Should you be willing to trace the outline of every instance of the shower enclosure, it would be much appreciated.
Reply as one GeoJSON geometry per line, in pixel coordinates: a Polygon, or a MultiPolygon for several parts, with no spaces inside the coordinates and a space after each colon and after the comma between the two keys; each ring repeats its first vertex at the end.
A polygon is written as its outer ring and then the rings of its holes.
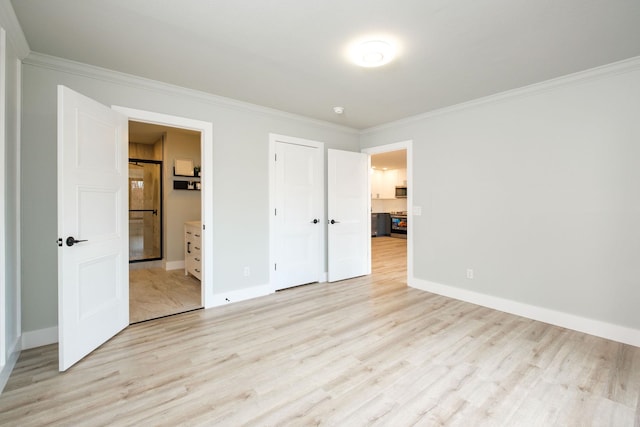
{"type": "Polygon", "coordinates": [[[159,260],[163,258],[162,213],[162,162],[158,161],[138,159],[129,159],[129,259],[130,263],[146,261],[159,260]]]}

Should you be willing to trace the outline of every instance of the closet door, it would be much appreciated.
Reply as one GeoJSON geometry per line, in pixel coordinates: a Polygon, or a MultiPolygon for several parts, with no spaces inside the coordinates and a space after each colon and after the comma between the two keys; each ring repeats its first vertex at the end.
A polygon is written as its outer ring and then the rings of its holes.
{"type": "Polygon", "coordinates": [[[275,290],[321,281],[323,263],[323,194],[324,190],[323,179],[323,149],[321,143],[286,137],[279,137],[274,140],[275,185],[274,228],[275,252],[273,269],[275,290]]]}

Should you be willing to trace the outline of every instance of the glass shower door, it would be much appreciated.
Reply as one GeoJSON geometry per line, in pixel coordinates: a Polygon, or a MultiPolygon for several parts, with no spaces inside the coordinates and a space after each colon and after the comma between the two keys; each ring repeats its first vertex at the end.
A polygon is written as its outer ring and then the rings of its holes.
{"type": "Polygon", "coordinates": [[[156,260],[162,259],[162,162],[146,160],[130,159],[129,165],[129,262],[136,262],[156,260]]]}

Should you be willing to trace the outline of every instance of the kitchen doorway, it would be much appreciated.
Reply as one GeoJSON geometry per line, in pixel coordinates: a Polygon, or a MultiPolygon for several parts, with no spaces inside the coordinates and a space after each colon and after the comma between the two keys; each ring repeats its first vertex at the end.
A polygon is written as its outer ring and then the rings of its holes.
{"type": "Polygon", "coordinates": [[[379,274],[392,270],[398,272],[397,267],[399,263],[407,267],[400,270],[399,274],[403,275],[402,280],[408,284],[412,269],[413,241],[413,220],[415,216],[412,207],[413,191],[412,140],[361,150],[370,155],[371,161],[370,178],[371,210],[371,270],[379,274]]]}

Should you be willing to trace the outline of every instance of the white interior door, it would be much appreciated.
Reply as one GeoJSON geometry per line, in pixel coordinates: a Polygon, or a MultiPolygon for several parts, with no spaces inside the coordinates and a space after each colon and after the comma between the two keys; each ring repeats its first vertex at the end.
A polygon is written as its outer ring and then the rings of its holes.
{"type": "Polygon", "coordinates": [[[328,149],[328,281],[333,282],[371,273],[370,258],[370,222],[369,193],[369,158],[367,154],[328,149]]]}
{"type": "Polygon", "coordinates": [[[273,213],[275,217],[275,238],[276,242],[274,263],[275,285],[276,290],[319,281],[322,267],[323,205],[323,159],[322,146],[317,144],[307,145],[299,141],[292,142],[275,140],[275,208],[273,213]]]}
{"type": "Polygon", "coordinates": [[[128,202],[127,183],[128,176],[127,163],[128,124],[125,116],[63,86],[58,86],[58,222],[59,250],[58,263],[59,369],[63,372],[129,324],[128,290],[128,233],[127,206],[128,202]]]}

